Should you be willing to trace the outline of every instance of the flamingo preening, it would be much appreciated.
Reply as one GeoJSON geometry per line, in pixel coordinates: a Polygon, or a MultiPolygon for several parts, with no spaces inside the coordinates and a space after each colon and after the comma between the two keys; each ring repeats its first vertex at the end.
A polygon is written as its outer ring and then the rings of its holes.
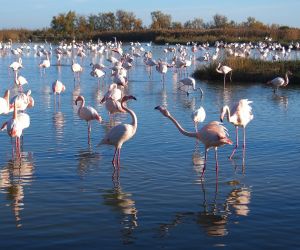
{"type": "Polygon", "coordinates": [[[267,82],[267,84],[271,84],[273,85],[274,93],[279,90],[277,89],[280,87],[285,87],[289,84],[289,80],[288,76],[293,74],[289,71],[287,71],[285,75],[285,78],[279,77],[277,77],[272,80],[267,82]]]}
{"type": "Polygon", "coordinates": [[[252,108],[249,104],[253,103],[247,99],[241,99],[230,108],[227,105],[222,108],[220,118],[220,119],[222,123],[226,114],[229,122],[233,124],[236,128],[236,144],[229,158],[232,159],[233,156],[235,152],[238,147],[238,127],[243,127],[244,133],[243,152],[245,151],[246,143],[246,136],[245,129],[248,123],[253,119],[252,108]]]}
{"type": "Polygon", "coordinates": [[[224,89],[225,87],[226,76],[229,72],[230,74],[230,81],[232,81],[232,68],[229,68],[231,67],[225,65],[221,66],[221,63],[219,63],[216,69],[217,72],[224,75],[224,89]]]}
{"type": "Polygon", "coordinates": [[[124,143],[130,139],[135,135],[137,128],[137,118],[134,112],[130,109],[123,105],[126,101],[133,99],[131,100],[135,100],[137,99],[133,96],[124,96],[121,101],[121,105],[123,110],[124,110],[131,115],[132,120],[131,124],[120,124],[114,127],[108,132],[100,143],[101,144],[106,144],[115,146],[115,150],[114,155],[112,162],[113,166],[120,166],[120,156],[121,150],[123,143],[124,143]]]}
{"type": "Polygon", "coordinates": [[[77,97],[75,101],[75,106],[80,100],[81,104],[78,110],[78,115],[81,119],[85,120],[88,124],[88,144],[90,144],[91,122],[92,120],[96,120],[99,122],[103,121],[102,120],[101,116],[98,113],[93,107],[89,106],[85,106],[85,101],[84,97],[80,95],[80,96],[77,97]]]}
{"type": "Polygon", "coordinates": [[[215,149],[216,173],[218,173],[218,162],[217,151],[218,147],[228,144],[232,145],[232,141],[228,138],[228,134],[227,130],[221,123],[217,121],[213,121],[209,123],[200,129],[200,131],[196,132],[189,132],[182,128],[182,127],[178,122],[170,113],[167,109],[161,106],[158,106],[154,108],[158,110],[162,113],[162,114],[173,122],[180,132],[181,133],[186,136],[191,137],[198,139],[204,144],[205,148],[205,159],[201,177],[203,177],[206,168],[207,158],[208,149],[213,148],[215,149]]]}

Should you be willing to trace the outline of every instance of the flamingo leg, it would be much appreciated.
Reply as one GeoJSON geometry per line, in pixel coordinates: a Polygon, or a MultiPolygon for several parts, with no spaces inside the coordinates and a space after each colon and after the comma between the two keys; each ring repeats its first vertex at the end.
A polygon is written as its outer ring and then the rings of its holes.
{"type": "Polygon", "coordinates": [[[232,83],[232,71],[230,71],[230,80],[232,83]]]}
{"type": "Polygon", "coordinates": [[[119,168],[120,166],[120,158],[121,148],[119,148],[118,151],[118,155],[117,164],[119,168]]]}
{"type": "Polygon", "coordinates": [[[217,147],[215,147],[215,154],[216,168],[216,176],[218,176],[218,166],[219,168],[218,160],[217,147]]]}
{"type": "Polygon", "coordinates": [[[90,122],[86,122],[88,123],[88,144],[90,144],[90,136],[91,130],[91,126],[90,122]]]}
{"type": "Polygon", "coordinates": [[[201,178],[203,178],[205,170],[206,170],[207,158],[208,149],[205,149],[205,155],[204,164],[201,176],[201,178]]]}
{"type": "Polygon", "coordinates": [[[233,155],[234,155],[236,150],[237,150],[238,146],[238,126],[236,126],[236,144],[229,158],[230,159],[232,159],[233,155]]]}
{"type": "Polygon", "coordinates": [[[225,73],[224,76],[224,89],[225,87],[226,75],[225,73]]]}
{"type": "Polygon", "coordinates": [[[117,146],[115,149],[114,156],[112,161],[112,165],[115,166],[116,166],[116,162],[115,162],[118,149],[117,146]]]}

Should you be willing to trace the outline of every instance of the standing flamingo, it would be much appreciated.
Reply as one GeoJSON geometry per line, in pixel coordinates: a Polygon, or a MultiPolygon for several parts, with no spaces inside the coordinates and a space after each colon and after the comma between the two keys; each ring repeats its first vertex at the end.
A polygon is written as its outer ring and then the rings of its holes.
{"type": "Polygon", "coordinates": [[[78,63],[77,62],[76,64],[74,59],[72,60],[72,64],[71,68],[74,75],[74,82],[76,82],[76,77],[79,81],[80,83],[80,74],[83,70],[82,66],[78,63]]]}
{"type": "Polygon", "coordinates": [[[15,137],[16,139],[16,151],[19,156],[20,156],[20,139],[23,132],[23,129],[28,128],[30,125],[30,118],[28,114],[24,113],[17,113],[17,108],[15,103],[14,106],[14,110],[13,117],[4,123],[3,124],[0,129],[1,131],[5,129],[6,127],[8,135],[13,138],[15,137]]]}
{"type": "Polygon", "coordinates": [[[192,120],[193,120],[196,132],[198,132],[198,123],[202,123],[205,119],[206,115],[206,113],[203,107],[201,105],[201,107],[193,112],[191,118],[192,116],[192,120]]]}
{"type": "Polygon", "coordinates": [[[228,144],[232,145],[232,141],[227,137],[228,135],[227,130],[221,123],[217,121],[213,121],[201,128],[200,131],[196,132],[189,132],[182,128],[181,126],[175,118],[171,115],[167,109],[161,106],[158,106],[154,108],[158,110],[162,113],[162,114],[173,122],[180,132],[181,133],[186,136],[196,138],[198,139],[204,144],[205,148],[205,159],[201,177],[203,177],[206,167],[208,150],[213,147],[215,150],[216,169],[216,173],[218,173],[218,162],[217,151],[218,147],[228,144]]]}
{"type": "Polygon", "coordinates": [[[56,100],[56,96],[58,93],[59,97],[59,101],[60,100],[60,96],[61,92],[64,92],[66,88],[65,87],[65,86],[61,81],[57,80],[54,83],[53,81],[52,88],[53,93],[55,96],[55,102],[56,100]]]}
{"type": "Polygon", "coordinates": [[[230,74],[230,81],[232,81],[232,68],[229,67],[225,65],[221,66],[221,63],[219,63],[217,68],[216,69],[217,72],[223,74],[224,76],[224,89],[225,87],[226,76],[229,72],[230,74]]]}
{"type": "Polygon", "coordinates": [[[121,101],[121,105],[123,109],[131,115],[132,119],[132,123],[130,124],[120,124],[114,127],[108,132],[100,143],[101,144],[106,144],[115,146],[115,150],[114,155],[112,162],[113,166],[120,166],[120,156],[121,150],[123,143],[127,141],[132,138],[135,134],[137,129],[137,118],[134,112],[126,107],[124,106],[124,102],[126,102],[131,99],[135,100],[137,99],[133,96],[124,96],[121,101]]]}
{"type": "Polygon", "coordinates": [[[289,71],[287,71],[285,75],[285,79],[281,77],[277,77],[272,80],[267,82],[267,84],[271,84],[273,85],[274,93],[279,90],[277,89],[280,87],[286,87],[288,85],[289,81],[289,80],[288,76],[293,74],[289,71]]]}
{"type": "Polygon", "coordinates": [[[253,103],[251,102],[253,101],[248,101],[248,99],[241,99],[230,108],[227,105],[223,107],[221,112],[220,119],[222,123],[224,119],[225,114],[226,115],[229,122],[233,124],[236,128],[236,144],[234,148],[232,153],[229,158],[231,159],[233,156],[238,146],[238,127],[243,127],[244,133],[243,153],[245,151],[246,141],[245,129],[248,123],[253,119],[252,108],[249,104],[253,103]]]}
{"type": "Polygon", "coordinates": [[[51,63],[50,64],[49,54],[50,53],[46,52],[46,59],[43,60],[39,65],[39,67],[44,69],[44,75],[45,73],[46,68],[49,68],[51,63]]]}
{"type": "Polygon", "coordinates": [[[81,104],[78,110],[78,115],[81,119],[85,120],[88,124],[88,144],[90,144],[90,140],[91,124],[90,125],[91,120],[96,120],[99,122],[103,121],[102,120],[101,116],[98,113],[93,107],[89,106],[83,106],[85,105],[85,101],[84,97],[80,95],[80,96],[77,97],[75,101],[75,105],[77,105],[77,101],[81,101],[81,104]]]}

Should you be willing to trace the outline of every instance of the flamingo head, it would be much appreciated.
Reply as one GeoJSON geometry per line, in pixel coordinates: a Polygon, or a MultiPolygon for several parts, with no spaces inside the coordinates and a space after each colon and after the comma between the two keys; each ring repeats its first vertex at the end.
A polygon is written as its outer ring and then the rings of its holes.
{"type": "Polygon", "coordinates": [[[26,107],[31,108],[34,106],[34,100],[31,95],[30,97],[29,95],[28,100],[28,106],[26,107]]]}
{"type": "Polygon", "coordinates": [[[286,73],[288,75],[293,75],[293,73],[292,72],[288,70],[286,73]]]}
{"type": "Polygon", "coordinates": [[[80,95],[80,96],[77,97],[75,101],[75,104],[76,106],[78,101],[82,101],[83,102],[84,101],[84,97],[80,95]]]}
{"type": "Polygon", "coordinates": [[[134,96],[130,95],[126,96],[124,96],[121,101],[122,103],[127,101],[131,99],[136,100],[137,100],[134,96]]]}
{"type": "Polygon", "coordinates": [[[6,90],[4,95],[4,99],[8,99],[7,100],[9,99],[10,91],[11,90],[6,90]]]}
{"type": "Polygon", "coordinates": [[[165,108],[161,106],[157,106],[157,107],[154,108],[158,110],[165,116],[168,117],[170,117],[170,115],[169,111],[165,108]]]}

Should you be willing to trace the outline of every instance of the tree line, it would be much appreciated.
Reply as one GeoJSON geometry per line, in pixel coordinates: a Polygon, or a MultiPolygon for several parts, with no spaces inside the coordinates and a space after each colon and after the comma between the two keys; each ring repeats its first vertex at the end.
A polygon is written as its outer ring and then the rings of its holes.
{"type": "Polygon", "coordinates": [[[228,40],[240,39],[249,40],[255,38],[261,39],[264,36],[271,36],[278,40],[295,40],[300,39],[300,29],[274,24],[268,25],[261,22],[252,17],[248,17],[245,21],[238,23],[220,14],[215,14],[210,22],[205,22],[200,16],[184,22],[173,21],[172,16],[161,11],[157,10],[150,13],[151,17],[151,24],[147,26],[143,24],[142,19],[138,18],[133,12],[122,10],[118,10],[115,12],[99,12],[98,14],[82,15],[72,11],[65,13],[61,13],[53,17],[50,23],[50,27],[39,30],[33,30],[31,31],[22,29],[16,30],[0,30],[0,40],[4,41],[9,39],[16,40],[24,40],[29,39],[33,41],[49,40],[58,41],[63,39],[70,40],[75,38],[83,40],[92,39],[111,39],[112,35],[117,35],[122,37],[126,41],[139,40],[159,42],[184,42],[188,40],[201,41],[205,40],[210,41],[219,39],[228,40]]]}

